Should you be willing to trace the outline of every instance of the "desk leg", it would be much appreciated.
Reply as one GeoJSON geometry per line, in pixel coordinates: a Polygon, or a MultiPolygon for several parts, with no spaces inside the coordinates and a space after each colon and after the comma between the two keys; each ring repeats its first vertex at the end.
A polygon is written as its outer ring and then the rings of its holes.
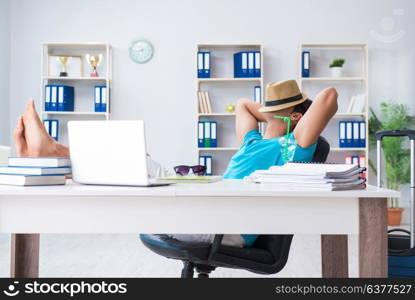
{"type": "Polygon", "coordinates": [[[11,245],[11,278],[35,278],[39,276],[39,234],[12,234],[11,245]]]}
{"type": "Polygon", "coordinates": [[[321,247],[322,269],[322,278],[346,278],[349,276],[348,271],[348,242],[347,235],[321,235],[321,247]]]}
{"type": "Polygon", "coordinates": [[[359,277],[387,277],[387,204],[387,198],[360,198],[359,201],[359,277]]]}

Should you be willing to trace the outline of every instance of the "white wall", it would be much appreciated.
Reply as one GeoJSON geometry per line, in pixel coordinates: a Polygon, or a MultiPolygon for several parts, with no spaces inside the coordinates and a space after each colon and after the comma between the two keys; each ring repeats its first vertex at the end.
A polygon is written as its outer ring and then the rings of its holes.
{"type": "Polygon", "coordinates": [[[0,0],[0,145],[9,145],[9,138],[10,134],[9,123],[9,90],[10,54],[10,0],[0,0]]]}

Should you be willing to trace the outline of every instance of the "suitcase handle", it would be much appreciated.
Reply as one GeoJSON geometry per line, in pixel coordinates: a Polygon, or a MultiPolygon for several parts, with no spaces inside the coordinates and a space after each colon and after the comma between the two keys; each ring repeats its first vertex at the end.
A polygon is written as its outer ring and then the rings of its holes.
{"type": "Polygon", "coordinates": [[[415,140],[415,130],[387,130],[383,131],[379,131],[375,133],[375,136],[376,140],[382,140],[383,137],[401,137],[406,136],[411,140],[415,140]]]}
{"type": "Polygon", "coordinates": [[[410,235],[410,231],[404,229],[398,228],[394,228],[396,229],[392,229],[388,230],[388,233],[396,232],[400,232],[407,233],[409,235],[410,235]]]}
{"type": "MultiPolygon", "coordinates": [[[[402,254],[406,252],[411,249],[399,249],[401,250],[395,249],[388,249],[388,252],[391,254],[402,254]]],[[[410,235],[410,232],[407,230],[399,228],[395,228],[397,229],[392,229],[388,230],[388,234],[394,232],[402,232],[407,234],[410,235]]]]}

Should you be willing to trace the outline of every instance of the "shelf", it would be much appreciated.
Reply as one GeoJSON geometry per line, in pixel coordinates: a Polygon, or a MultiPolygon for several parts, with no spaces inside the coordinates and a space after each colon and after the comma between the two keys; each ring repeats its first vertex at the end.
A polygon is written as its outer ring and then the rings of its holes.
{"type": "Polygon", "coordinates": [[[364,48],[368,45],[367,44],[363,43],[337,43],[339,44],[333,43],[304,43],[300,45],[303,48],[364,48]]]}
{"type": "Polygon", "coordinates": [[[59,76],[53,77],[49,76],[45,76],[44,78],[43,76],[43,80],[53,80],[74,81],[105,81],[108,79],[105,77],[57,77],[59,76]]]}
{"type": "Polygon", "coordinates": [[[222,44],[212,43],[206,43],[204,44],[199,44],[196,46],[200,49],[201,48],[252,48],[254,47],[261,48],[262,45],[261,44],[249,43],[239,43],[241,44],[233,43],[226,43],[222,44]]]}
{"type": "Polygon", "coordinates": [[[239,147],[217,147],[213,148],[198,148],[199,151],[235,151],[239,150],[239,147]]]}
{"type": "Polygon", "coordinates": [[[198,82],[262,82],[262,77],[250,77],[248,78],[198,78],[198,82]]]}
{"type": "Polygon", "coordinates": [[[332,117],[334,118],[351,117],[366,117],[366,114],[364,113],[337,113],[332,117]]]}
{"type": "Polygon", "coordinates": [[[89,116],[98,115],[96,116],[102,115],[104,116],[108,114],[105,112],[79,112],[57,111],[43,111],[42,114],[57,115],[82,115],[89,116]]]}
{"type": "Polygon", "coordinates": [[[354,148],[342,148],[336,147],[332,147],[331,146],[330,151],[341,152],[360,151],[365,152],[366,152],[367,149],[365,148],[358,148],[360,147],[354,148]]]}
{"type": "Polygon", "coordinates": [[[95,42],[89,43],[62,43],[56,42],[58,43],[53,42],[55,43],[45,43],[42,45],[46,46],[51,49],[71,48],[74,49],[84,49],[99,48],[104,50],[106,47],[110,47],[111,46],[107,43],[93,43],[95,42]]]}
{"type": "Polygon", "coordinates": [[[198,116],[202,117],[206,117],[223,116],[234,116],[237,114],[233,113],[206,113],[208,114],[204,113],[198,113],[198,116]]]}
{"type": "Polygon", "coordinates": [[[365,81],[368,79],[365,77],[302,77],[299,79],[307,83],[307,81],[311,82],[315,81],[315,82],[334,81],[365,81]]]}

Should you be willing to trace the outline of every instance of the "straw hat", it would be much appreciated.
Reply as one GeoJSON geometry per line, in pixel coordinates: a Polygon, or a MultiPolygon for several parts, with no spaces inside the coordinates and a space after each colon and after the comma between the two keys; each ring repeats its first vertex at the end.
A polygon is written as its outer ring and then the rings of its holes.
{"type": "Polygon", "coordinates": [[[259,112],[270,112],[282,110],[291,107],[295,106],[307,100],[307,95],[301,92],[295,80],[284,80],[286,81],[274,82],[267,84],[265,102],[263,107],[259,109],[259,112]]]}

